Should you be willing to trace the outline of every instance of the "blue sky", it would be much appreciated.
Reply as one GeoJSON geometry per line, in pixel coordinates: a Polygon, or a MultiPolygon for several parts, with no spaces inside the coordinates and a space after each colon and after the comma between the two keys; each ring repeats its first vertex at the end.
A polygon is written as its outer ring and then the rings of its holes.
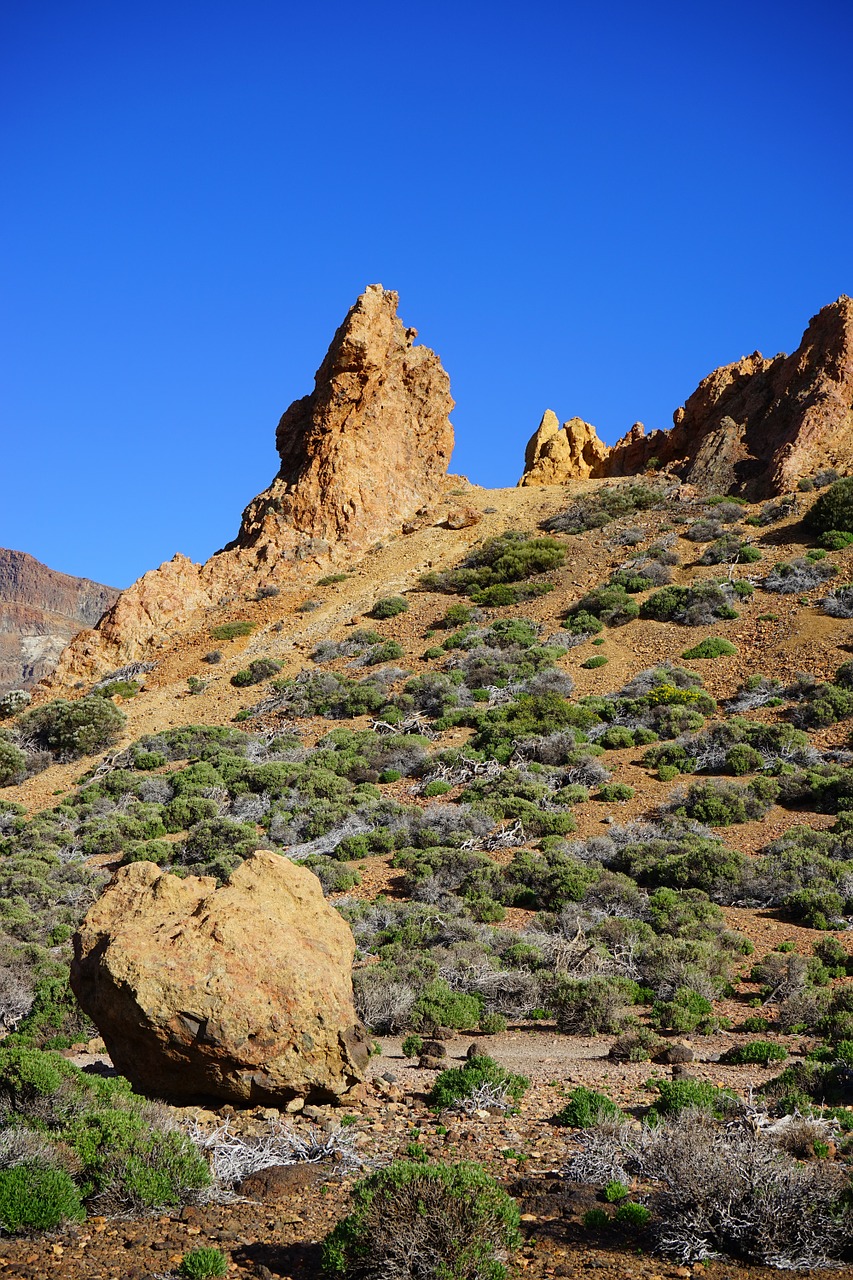
{"type": "Polygon", "coordinates": [[[265,0],[152,0],[137,6],[81,0],[29,0],[0,13],[0,151],[7,195],[0,210],[4,268],[0,402],[4,476],[0,544],[30,552],[53,567],[120,586],[179,551],[202,560],[234,535],[243,505],[275,475],[274,428],[289,401],[307,392],[334,330],[359,292],[372,281],[400,291],[402,319],[442,356],[456,400],[454,469],[487,486],[516,483],[526,442],[545,408],[590,419],[611,443],[637,419],[661,427],[706,372],[757,348],[768,354],[794,349],[811,314],[853,286],[853,159],[849,65],[853,20],[849,0],[803,3],[475,3],[299,5],[265,0]]]}

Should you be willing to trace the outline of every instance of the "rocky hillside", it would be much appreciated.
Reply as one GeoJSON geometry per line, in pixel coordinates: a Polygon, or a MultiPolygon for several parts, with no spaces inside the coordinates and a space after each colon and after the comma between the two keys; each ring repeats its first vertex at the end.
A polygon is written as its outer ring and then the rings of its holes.
{"type": "MultiPolygon", "coordinates": [[[[101,1214],[108,1191],[124,1216],[113,1227],[4,1244],[4,1257],[26,1280],[114,1276],[131,1249],[139,1277],[163,1273],[163,1247],[222,1246],[228,1275],[314,1277],[322,1272],[319,1242],[352,1206],[350,1174],[404,1157],[416,1171],[478,1160],[523,1211],[510,1263],[530,1277],[706,1275],[709,1280],[769,1278],[770,1269],[853,1265],[853,750],[853,482],[824,465],[845,455],[814,438],[814,469],[784,495],[756,502],[682,482],[668,464],[657,474],[486,490],[442,474],[449,448],[446,378],[395,319],[396,297],[372,289],[347,318],[310,396],[285,414],[281,477],[249,508],[239,540],[207,564],[146,575],[62,661],[58,702],[45,687],[0,732],[0,1009],[27,1053],[54,1045],[96,1074],[110,1069],[109,1042],[132,1074],[167,1042],[170,1072],[200,1062],[251,1083],[158,1113],[196,1153],[158,1220],[122,1185],[128,1152],[99,1153],[95,1185],[84,1121],[59,1115],[38,1155],[66,1169],[78,1214],[101,1214]],[[377,1050],[346,1094],[289,1076],[270,1091],[259,1065],[258,1016],[231,1008],[233,978],[265,974],[266,952],[283,990],[290,982],[264,931],[295,955],[291,921],[308,913],[291,887],[286,928],[270,915],[266,872],[284,859],[312,873],[354,938],[353,1007],[377,1050]],[[358,440],[392,439],[423,431],[415,457],[369,492],[358,440]],[[130,1000],[119,1030],[88,984],[130,1000]],[[100,1041],[67,986],[73,939],[81,1004],[103,1023],[100,1041]],[[187,1204],[201,1184],[200,1153],[213,1164],[212,1205],[187,1204]],[[222,929],[216,905],[246,891],[238,922],[222,929]],[[352,468],[353,503],[335,480],[352,468]],[[219,1026],[222,991],[234,1024],[219,1026]]],[[[412,1226],[395,1202],[376,1250],[412,1226]]],[[[311,984],[313,1011],[333,987],[321,963],[311,984]]],[[[0,1095],[13,1096],[16,1065],[0,1055],[0,1095]]],[[[590,436],[574,455],[592,469],[600,450],[590,436]]],[[[325,1046],[306,1023],[303,1062],[325,1046]]]]}
{"type": "Polygon", "coordinates": [[[709,492],[738,494],[756,500],[795,489],[799,480],[831,467],[849,471],[853,463],[853,299],[843,296],[813,317],[795,353],[767,359],[758,352],[712,372],[673,415],[674,428],[646,435],[640,422],[612,448],[602,444],[593,426],[576,417],[562,425],[549,409],[527,447],[522,485],[565,483],[572,480],[637,475],[647,470],[664,470],[709,492]]]}
{"type": "Polygon", "coordinates": [[[53,571],[26,553],[0,548],[0,692],[10,689],[27,689],[50,673],[68,642],[82,629],[94,626],[119,595],[117,590],[83,578],[78,578],[53,571]]]}

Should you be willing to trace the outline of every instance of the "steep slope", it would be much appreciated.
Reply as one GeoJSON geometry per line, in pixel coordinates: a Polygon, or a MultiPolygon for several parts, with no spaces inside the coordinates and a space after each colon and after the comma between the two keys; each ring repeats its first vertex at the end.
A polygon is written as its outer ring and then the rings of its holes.
{"type": "Polygon", "coordinates": [[[521,485],[564,483],[568,480],[636,475],[648,469],[667,469],[683,481],[717,493],[736,493],[755,500],[795,489],[799,479],[830,467],[848,470],[853,466],[853,299],[843,295],[812,318],[795,353],[766,359],[758,352],[711,372],[673,416],[673,429],[646,434],[639,422],[612,449],[600,442],[594,428],[575,417],[561,427],[550,410],[529,443],[521,485]]]}
{"type": "Polygon", "coordinates": [[[49,674],[69,640],[83,628],[92,627],[120,595],[116,589],[52,570],[26,553],[0,548],[0,691],[15,688],[28,688],[49,674]]]}

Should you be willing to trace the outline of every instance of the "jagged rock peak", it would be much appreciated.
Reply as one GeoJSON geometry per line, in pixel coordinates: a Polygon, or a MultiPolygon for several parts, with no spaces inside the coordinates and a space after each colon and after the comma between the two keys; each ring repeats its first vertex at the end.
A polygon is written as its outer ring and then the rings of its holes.
{"type": "Polygon", "coordinates": [[[198,623],[225,599],[245,596],[261,588],[294,585],[328,564],[360,553],[390,535],[397,533],[434,499],[446,475],[453,444],[449,379],[434,351],[415,344],[416,330],[405,327],[397,315],[398,294],[372,284],[358,299],[340,326],[316,375],[314,392],[294,402],[281,418],[275,438],[282,465],[272,484],[247,506],[237,538],[201,566],[179,554],[128,587],[94,630],[82,633],[64,650],[50,687],[64,690],[134,660],[149,656],[198,623]]]}
{"type": "Polygon", "coordinates": [[[417,330],[405,327],[397,314],[398,294],[372,284],[358,299],[336,333],[315,378],[315,391],[291,404],[279,422],[275,439],[282,466],[271,486],[248,505],[234,547],[256,547],[260,542],[289,543],[293,532],[330,543],[345,542],[353,548],[365,546],[397,529],[434,495],[435,488],[446,473],[453,446],[453,430],[448,416],[453,407],[448,377],[437,355],[427,347],[415,345],[417,330]]]}
{"type": "Polygon", "coordinates": [[[758,352],[711,372],[673,416],[673,429],[645,434],[639,423],[611,449],[602,443],[593,428],[574,418],[555,434],[556,416],[546,429],[545,419],[528,446],[523,484],[543,484],[638,474],[651,467],[664,467],[695,486],[760,499],[794,488],[800,478],[826,467],[853,470],[853,300],[844,294],[813,317],[795,353],[767,359],[758,352]]]}

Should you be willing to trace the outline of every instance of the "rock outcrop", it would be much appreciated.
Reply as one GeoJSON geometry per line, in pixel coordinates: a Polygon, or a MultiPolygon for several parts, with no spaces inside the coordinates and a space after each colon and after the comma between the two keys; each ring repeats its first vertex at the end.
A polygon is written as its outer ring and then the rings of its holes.
{"type": "Polygon", "coordinates": [[[758,352],[711,372],[673,416],[673,429],[646,434],[639,423],[611,449],[601,442],[593,428],[574,419],[559,429],[555,415],[545,418],[528,446],[522,485],[562,483],[574,480],[636,475],[648,469],[666,469],[697,488],[736,493],[756,500],[796,488],[799,479],[826,467],[853,470],[853,299],[843,295],[812,318],[796,352],[767,359],[758,352]]]}
{"type": "Polygon", "coordinates": [[[148,862],[124,867],[89,912],[74,940],[71,984],[79,1003],[97,1025],[116,1068],[144,1093],[176,1098],[214,1098],[241,1104],[282,1105],[297,1097],[323,1102],[337,1099],[362,1079],[369,1055],[369,1041],[354,1012],[351,977],[354,942],[348,925],[325,900],[316,876],[279,855],[261,850],[240,864],[223,887],[208,877],[179,878],[148,862]]]}
{"type": "Polygon", "coordinates": [[[120,594],[113,588],[52,570],[26,553],[0,548],[0,691],[16,688],[28,688],[52,672],[67,642],[82,629],[92,627],[120,594]]]}
{"type": "Polygon", "coordinates": [[[434,501],[446,472],[453,446],[453,429],[448,416],[453,407],[448,378],[436,353],[415,343],[416,330],[404,326],[397,314],[398,294],[373,284],[360,296],[337,331],[315,378],[315,391],[291,404],[279,422],[275,438],[281,465],[274,482],[247,506],[236,539],[201,566],[180,555],[134,582],[94,630],[79,637],[63,654],[51,687],[66,688],[148,655],[226,599],[268,586],[281,587],[316,575],[318,568],[365,551],[377,541],[400,531],[427,504],[434,501]]]}

